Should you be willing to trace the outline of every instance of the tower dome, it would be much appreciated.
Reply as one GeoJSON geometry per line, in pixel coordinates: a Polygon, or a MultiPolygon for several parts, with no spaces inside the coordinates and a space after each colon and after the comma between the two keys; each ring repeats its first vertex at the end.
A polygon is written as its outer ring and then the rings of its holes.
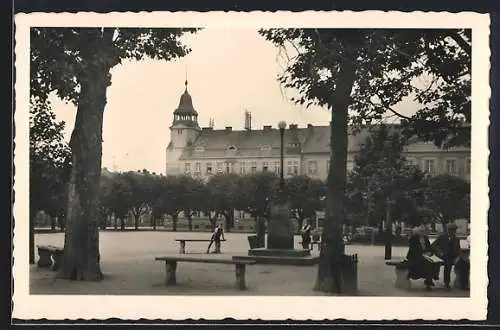
{"type": "Polygon", "coordinates": [[[198,115],[197,111],[194,108],[192,102],[192,98],[187,89],[187,85],[188,83],[186,79],[185,84],[186,87],[184,92],[181,96],[178,108],[174,111],[174,115],[185,116],[191,117],[192,116],[197,117],[198,115]]]}

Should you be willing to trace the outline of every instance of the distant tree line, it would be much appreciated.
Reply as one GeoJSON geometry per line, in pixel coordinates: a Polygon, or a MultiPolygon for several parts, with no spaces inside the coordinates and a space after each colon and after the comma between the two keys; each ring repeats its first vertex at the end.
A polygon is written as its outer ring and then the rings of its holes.
{"type": "MultiPolygon", "coordinates": [[[[150,225],[154,230],[166,215],[172,219],[172,231],[177,231],[180,214],[187,220],[189,230],[193,229],[193,216],[202,213],[208,219],[213,229],[218,219],[223,218],[226,232],[234,228],[234,210],[243,211],[254,218],[258,235],[264,235],[266,222],[269,218],[269,206],[277,192],[280,178],[273,172],[260,172],[243,175],[232,173],[221,173],[211,176],[207,182],[187,175],[169,176],[158,175],[145,170],[118,172],[108,172],[101,175],[100,186],[99,223],[102,229],[107,227],[110,218],[114,218],[114,228],[125,230],[129,218],[133,219],[135,229],[139,228],[141,219],[145,216],[151,221],[150,225]]],[[[391,207],[391,214],[396,224],[403,222],[412,225],[428,221],[433,227],[438,219],[444,223],[456,218],[468,218],[470,201],[470,184],[463,179],[450,175],[428,176],[417,167],[407,164],[403,151],[407,141],[401,134],[381,125],[365,141],[356,157],[354,169],[348,174],[346,192],[346,223],[354,228],[367,225],[382,229],[387,207],[391,207]],[[387,198],[392,199],[392,204],[385,203],[387,198]]],[[[40,209],[59,222],[57,226],[63,229],[66,215],[69,174],[71,168],[69,150],[62,138],[63,123],[57,123],[51,111],[33,111],[31,120],[30,161],[30,208],[32,219],[40,209]]],[[[326,182],[303,175],[286,178],[286,189],[292,217],[297,218],[298,228],[302,226],[304,219],[315,217],[317,211],[325,209],[326,182]]],[[[57,225],[52,221],[52,229],[57,225]]]]}

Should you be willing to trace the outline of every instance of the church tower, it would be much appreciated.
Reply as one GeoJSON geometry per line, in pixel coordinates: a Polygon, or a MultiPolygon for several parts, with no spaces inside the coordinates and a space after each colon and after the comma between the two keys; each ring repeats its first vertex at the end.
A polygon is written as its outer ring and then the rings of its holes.
{"type": "Polygon", "coordinates": [[[192,98],[187,89],[188,83],[186,79],[185,84],[185,91],[181,96],[178,108],[174,112],[174,118],[171,126],[170,127],[170,142],[166,149],[166,174],[176,175],[181,173],[181,169],[179,159],[184,149],[192,143],[197,137],[201,130],[198,124],[198,112],[193,108],[192,98]]]}

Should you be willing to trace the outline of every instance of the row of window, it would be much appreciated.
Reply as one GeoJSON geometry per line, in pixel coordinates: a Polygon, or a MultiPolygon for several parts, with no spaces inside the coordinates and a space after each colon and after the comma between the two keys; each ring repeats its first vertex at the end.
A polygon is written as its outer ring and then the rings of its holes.
{"type": "MultiPolygon", "coordinates": [[[[254,173],[260,170],[265,171],[272,171],[279,175],[280,172],[280,161],[275,161],[271,162],[265,161],[262,163],[262,167],[258,167],[257,161],[243,161],[238,163],[239,170],[239,174],[254,173]]],[[[207,162],[205,165],[205,173],[208,175],[216,173],[235,173],[235,163],[231,162],[207,162]]],[[[202,170],[202,166],[200,162],[195,162],[193,171],[192,168],[191,163],[184,163],[184,173],[188,174],[192,173],[196,176],[201,176],[202,170]]],[[[299,175],[299,161],[287,161],[287,174],[292,175],[299,175]]]]}
{"type": "MultiPolygon", "coordinates": [[[[265,161],[262,163],[262,167],[258,167],[257,161],[243,161],[238,163],[239,165],[239,174],[254,173],[260,170],[265,171],[272,171],[279,175],[280,172],[280,161],[275,161],[271,162],[265,161]]],[[[205,164],[205,173],[209,174],[226,172],[227,173],[235,173],[235,163],[229,162],[209,162],[205,164]]],[[[423,166],[422,170],[432,174],[437,174],[437,159],[429,158],[423,159],[423,166]]],[[[457,159],[445,159],[444,164],[446,173],[454,175],[458,174],[457,159]]],[[[299,175],[299,161],[287,161],[286,166],[286,173],[289,175],[299,175]]],[[[189,173],[193,172],[196,176],[201,176],[202,171],[201,167],[201,163],[194,163],[194,171],[191,170],[191,163],[185,163],[184,173],[189,173]]],[[[318,175],[318,160],[311,160],[307,162],[307,175],[318,175]]],[[[466,162],[466,174],[470,174],[471,170],[471,161],[469,157],[466,162]]],[[[408,164],[413,165],[420,166],[414,158],[407,158],[408,164]]],[[[330,160],[326,160],[326,166],[328,172],[329,170],[330,160]]]]}
{"type": "MultiPolygon", "coordinates": [[[[458,174],[457,159],[452,158],[444,160],[444,168],[446,173],[454,175],[458,174]]],[[[437,173],[437,159],[428,158],[423,160],[423,166],[422,170],[427,172],[433,174],[437,173]]],[[[467,158],[466,165],[465,169],[467,175],[471,173],[471,159],[467,158]]],[[[414,158],[407,158],[408,164],[412,165],[419,166],[414,158]]]]}

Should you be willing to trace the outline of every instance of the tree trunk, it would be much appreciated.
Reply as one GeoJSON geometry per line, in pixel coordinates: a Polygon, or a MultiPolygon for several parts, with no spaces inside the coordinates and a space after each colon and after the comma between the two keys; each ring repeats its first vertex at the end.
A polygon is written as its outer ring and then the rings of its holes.
{"type": "Polygon", "coordinates": [[[55,231],[56,227],[56,222],[54,217],[52,216],[50,216],[50,220],[51,228],[52,231],[55,231]]]}
{"type": "Polygon", "coordinates": [[[156,222],[156,217],[151,217],[153,230],[155,231],[156,230],[156,226],[157,220],[156,222]]]}
{"type": "MultiPolygon", "coordinates": [[[[100,269],[98,215],[102,151],[102,137],[103,115],[106,102],[106,90],[109,83],[109,68],[99,62],[101,56],[94,49],[95,55],[83,55],[87,64],[85,75],[82,79],[75,125],[70,142],[72,153],[72,166],[68,198],[67,226],[65,234],[64,255],[62,264],[57,277],[68,279],[93,281],[102,279],[103,275],[100,269]]],[[[105,34],[109,39],[110,30],[105,28],[105,34]]]]}
{"type": "Polygon", "coordinates": [[[299,213],[298,220],[297,218],[298,222],[298,226],[297,230],[300,234],[302,228],[305,217],[299,213]]]}
{"type": "Polygon", "coordinates": [[[211,212],[209,212],[208,215],[209,221],[211,226],[211,230],[213,231],[215,230],[216,222],[216,216],[212,216],[211,212]]]}
{"type": "Polygon", "coordinates": [[[140,215],[141,214],[140,211],[135,211],[132,213],[134,220],[134,230],[138,231],[137,230],[139,229],[139,225],[140,215]]]}
{"type": "Polygon", "coordinates": [[[190,211],[187,216],[188,224],[188,228],[190,232],[191,232],[193,228],[192,227],[192,215],[190,211]]]}
{"type": "Polygon", "coordinates": [[[35,215],[35,213],[30,212],[29,219],[29,264],[34,264],[35,262],[35,251],[34,240],[35,242],[34,235],[35,215]]]}
{"type": "Polygon", "coordinates": [[[125,229],[125,222],[126,218],[125,217],[121,217],[120,220],[120,228],[123,232],[125,229]]]}
{"type": "Polygon", "coordinates": [[[350,96],[356,76],[354,63],[357,50],[353,45],[346,45],[337,81],[337,85],[333,95],[331,110],[332,115],[330,145],[331,150],[330,157],[330,164],[327,182],[327,199],[326,212],[322,236],[322,242],[316,283],[314,289],[330,293],[342,293],[342,259],[343,255],[342,226],[344,219],[344,205],[346,178],[347,156],[347,141],[348,107],[350,103],[350,96]]]}
{"type": "Polygon", "coordinates": [[[265,219],[262,217],[257,216],[255,222],[256,220],[256,234],[258,238],[259,242],[265,242],[265,219]]]}
{"type": "Polygon", "coordinates": [[[225,223],[225,230],[226,232],[230,232],[231,230],[231,216],[230,211],[228,211],[224,213],[225,223]]]}
{"type": "Polygon", "coordinates": [[[178,220],[177,216],[172,216],[172,220],[173,226],[172,231],[176,232],[177,230],[177,220],[178,220]]]}
{"type": "Polygon", "coordinates": [[[65,226],[65,217],[64,215],[60,215],[58,218],[57,223],[58,221],[58,225],[62,232],[63,230],[64,232],[65,226]]]}

